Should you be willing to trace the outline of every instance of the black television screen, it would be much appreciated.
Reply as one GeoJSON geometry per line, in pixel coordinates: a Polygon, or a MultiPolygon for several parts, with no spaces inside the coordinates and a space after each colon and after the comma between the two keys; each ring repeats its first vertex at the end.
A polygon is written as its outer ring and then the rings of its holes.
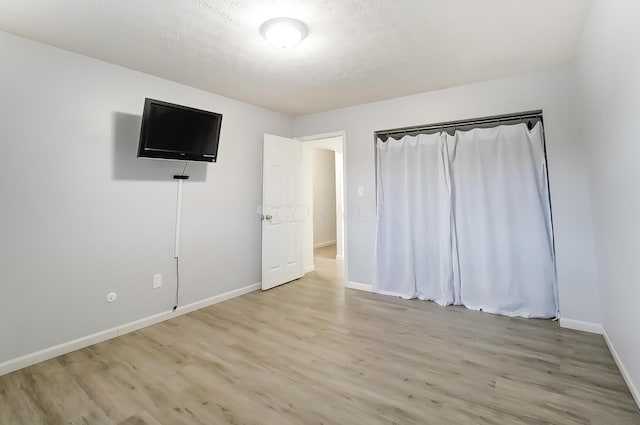
{"type": "Polygon", "coordinates": [[[168,159],[216,162],[222,118],[221,114],[169,103],[153,99],[146,98],[142,121],[138,153],[138,157],[168,159]]]}

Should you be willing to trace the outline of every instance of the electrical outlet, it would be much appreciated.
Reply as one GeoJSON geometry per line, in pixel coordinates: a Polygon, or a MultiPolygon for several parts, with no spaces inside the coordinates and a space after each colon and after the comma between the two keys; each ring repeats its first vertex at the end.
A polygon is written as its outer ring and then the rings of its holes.
{"type": "Polygon", "coordinates": [[[160,274],[154,274],[153,279],[153,288],[156,289],[161,287],[162,285],[162,275],[160,274]]]}

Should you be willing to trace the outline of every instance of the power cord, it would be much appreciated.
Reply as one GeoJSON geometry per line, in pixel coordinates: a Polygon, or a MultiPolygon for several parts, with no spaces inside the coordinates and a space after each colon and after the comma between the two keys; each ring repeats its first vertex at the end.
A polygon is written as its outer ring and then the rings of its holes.
{"type": "MultiPolygon", "coordinates": [[[[172,311],[176,311],[177,308],[179,304],[179,288],[180,284],[179,263],[179,257],[177,256],[175,257],[176,261],[176,285],[175,304],[172,311]]],[[[188,161],[185,161],[185,164],[183,168],[182,173],[178,176],[174,176],[174,180],[175,178],[182,179],[180,180],[185,179],[185,172],[188,165],[188,161]]],[[[178,208],[180,207],[179,205],[178,208]]]]}
{"type": "Polygon", "coordinates": [[[179,259],[180,258],[176,257],[176,279],[177,277],[176,285],[175,304],[172,311],[176,311],[177,308],[179,303],[179,287],[180,283],[179,266],[179,259]]]}

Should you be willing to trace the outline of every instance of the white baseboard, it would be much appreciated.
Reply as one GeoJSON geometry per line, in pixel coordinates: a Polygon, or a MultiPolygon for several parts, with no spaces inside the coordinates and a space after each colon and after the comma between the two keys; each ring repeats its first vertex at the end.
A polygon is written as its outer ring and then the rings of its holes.
{"type": "Polygon", "coordinates": [[[368,292],[372,292],[373,291],[372,286],[371,284],[366,284],[352,281],[348,281],[347,284],[347,288],[364,291],[368,292]]]}
{"type": "Polygon", "coordinates": [[[569,329],[598,334],[603,334],[604,330],[601,324],[590,322],[581,321],[572,319],[562,318],[562,316],[559,320],[560,327],[569,329]]]}
{"type": "Polygon", "coordinates": [[[261,283],[259,282],[254,284],[202,300],[179,307],[175,311],[170,311],[164,312],[118,326],[48,348],[0,363],[0,376],[4,375],[23,368],[57,357],[61,355],[105,341],[178,316],[189,313],[244,294],[257,290],[261,288],[261,283]]]}
{"type": "Polygon", "coordinates": [[[635,401],[640,409],[640,391],[633,381],[607,332],[605,328],[601,325],[596,323],[580,321],[571,319],[560,318],[560,326],[563,328],[571,329],[603,335],[607,345],[635,401]]]}
{"type": "Polygon", "coordinates": [[[329,241],[318,243],[319,244],[314,244],[314,249],[328,246],[336,244],[336,240],[331,240],[333,241],[329,241]]]}
{"type": "Polygon", "coordinates": [[[613,344],[608,334],[603,327],[603,335],[607,345],[622,375],[629,389],[639,408],[640,408],[640,392],[635,384],[632,379],[620,357],[613,344]]]}
{"type": "Polygon", "coordinates": [[[118,336],[118,331],[116,327],[106,330],[51,347],[13,359],[0,363],[0,376],[7,374],[32,365],[39,363],[70,352],[114,338],[118,336]]]}
{"type": "Polygon", "coordinates": [[[315,271],[315,265],[309,265],[311,266],[306,266],[303,271],[303,274],[306,274],[315,271]]]}
{"type": "Polygon", "coordinates": [[[177,316],[189,313],[227,300],[257,290],[261,289],[261,283],[259,282],[254,284],[199,301],[178,307],[175,312],[171,311],[164,312],[122,325],[116,328],[118,331],[118,335],[123,335],[177,316]]]}

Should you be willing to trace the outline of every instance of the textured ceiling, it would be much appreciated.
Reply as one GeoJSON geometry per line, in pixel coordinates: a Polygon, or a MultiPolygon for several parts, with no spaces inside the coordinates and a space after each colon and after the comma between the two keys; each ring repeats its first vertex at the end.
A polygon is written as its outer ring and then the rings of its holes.
{"type": "Polygon", "coordinates": [[[298,115],[507,76],[562,64],[572,59],[591,5],[591,0],[0,0],[0,30],[278,111],[298,115]],[[309,27],[309,36],[293,50],[283,50],[272,47],[260,36],[259,27],[264,21],[277,16],[291,16],[304,21],[309,27]]]}

